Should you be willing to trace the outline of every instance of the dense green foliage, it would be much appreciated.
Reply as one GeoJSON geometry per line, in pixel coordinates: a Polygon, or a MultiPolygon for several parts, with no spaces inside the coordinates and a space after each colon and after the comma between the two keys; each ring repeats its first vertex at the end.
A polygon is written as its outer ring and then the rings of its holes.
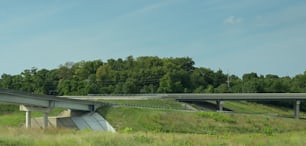
{"type": "MultiPolygon", "coordinates": [[[[69,62],[56,68],[51,70],[34,68],[25,70],[20,74],[16,75],[2,74],[0,81],[0,88],[14,89],[31,92],[39,94],[74,95],[101,94],[117,94],[140,93],[269,93],[306,92],[306,71],[302,74],[297,75],[294,77],[280,77],[276,75],[257,75],[257,73],[246,73],[240,78],[237,76],[224,74],[222,70],[214,71],[208,68],[199,67],[195,67],[193,59],[186,57],[176,58],[142,57],[134,58],[130,56],[125,59],[110,59],[105,62],[100,60],[88,61],[82,61],[75,63],[69,62]]],[[[293,104],[283,103],[278,104],[290,106],[293,104]]],[[[305,102],[302,107],[305,111],[305,102]]]]}
{"type": "MultiPolygon", "coordinates": [[[[130,56],[125,59],[110,59],[105,62],[100,60],[88,61],[82,61],[75,63],[69,62],[59,66],[58,68],[50,70],[33,68],[24,70],[21,74],[15,75],[3,74],[0,79],[0,88],[15,89],[40,94],[71,95],[104,94],[119,94],[142,93],[289,93],[306,92],[306,71],[293,77],[281,77],[271,74],[265,75],[257,75],[257,73],[246,73],[240,78],[237,76],[224,74],[222,70],[214,71],[208,68],[199,67],[195,67],[193,59],[186,57],[176,58],[142,57],[134,58],[130,56]]],[[[282,102],[278,102],[277,105],[292,106],[292,103],[282,102]]],[[[302,102],[302,110],[306,110],[306,105],[302,102]]]]}
{"type": "Polygon", "coordinates": [[[83,61],[75,63],[70,62],[59,66],[59,68],[51,70],[43,69],[39,70],[35,68],[25,70],[20,74],[16,75],[2,74],[0,81],[0,87],[4,88],[21,90],[41,94],[77,95],[98,94],[114,94],[137,93],[190,93],[194,92],[199,93],[215,93],[232,92],[239,93],[244,92],[248,93],[277,92],[306,92],[306,73],[298,75],[292,78],[288,77],[280,77],[276,75],[258,75],[255,73],[248,73],[243,75],[242,79],[234,75],[229,76],[229,84],[227,84],[228,76],[221,71],[223,70],[214,71],[207,68],[195,67],[192,59],[187,57],[179,58],[138,57],[137,59],[130,56],[124,60],[119,58],[118,60],[110,59],[103,63],[101,60],[87,61],[83,61]]]}

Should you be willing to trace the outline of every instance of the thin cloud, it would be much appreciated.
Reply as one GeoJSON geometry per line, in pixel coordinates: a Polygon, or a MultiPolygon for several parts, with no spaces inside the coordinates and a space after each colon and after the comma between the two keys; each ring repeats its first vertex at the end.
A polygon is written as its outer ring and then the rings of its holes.
{"type": "Polygon", "coordinates": [[[147,13],[152,11],[157,10],[164,7],[168,6],[172,1],[162,1],[160,2],[154,3],[152,4],[139,9],[126,14],[121,17],[125,17],[134,16],[147,13]]]}
{"type": "Polygon", "coordinates": [[[228,17],[224,20],[224,24],[230,25],[234,25],[242,23],[242,18],[234,16],[230,16],[228,17]]]}
{"type": "Polygon", "coordinates": [[[134,13],[144,13],[152,11],[158,9],[162,7],[164,7],[168,5],[168,2],[167,1],[163,1],[163,2],[153,4],[145,7],[141,9],[135,11],[134,13]]]}

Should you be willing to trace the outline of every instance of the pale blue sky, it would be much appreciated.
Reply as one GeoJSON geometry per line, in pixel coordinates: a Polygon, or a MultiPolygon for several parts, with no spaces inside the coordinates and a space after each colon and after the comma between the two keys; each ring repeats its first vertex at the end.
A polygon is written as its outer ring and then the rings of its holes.
{"type": "Polygon", "coordinates": [[[106,0],[0,0],[0,73],[17,74],[32,67],[52,69],[69,61],[93,60],[98,59],[106,60],[112,58],[125,58],[130,55],[135,57],[142,56],[177,57],[192,57],[198,66],[205,67],[215,70],[221,69],[225,72],[241,76],[243,73],[256,72],[264,75],[269,73],[284,76],[292,76],[302,73],[306,70],[306,0],[106,0]]]}

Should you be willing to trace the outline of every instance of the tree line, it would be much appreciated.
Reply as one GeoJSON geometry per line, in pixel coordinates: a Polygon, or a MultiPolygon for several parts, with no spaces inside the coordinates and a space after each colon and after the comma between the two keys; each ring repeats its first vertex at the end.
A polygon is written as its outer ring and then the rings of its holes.
{"type": "Polygon", "coordinates": [[[291,93],[306,92],[306,71],[293,77],[281,77],[272,74],[264,75],[259,75],[256,73],[246,73],[241,78],[235,75],[229,75],[220,70],[214,71],[208,68],[200,67],[195,67],[195,63],[190,57],[164,58],[146,56],[134,58],[131,55],[124,59],[110,59],[105,62],[101,60],[85,61],[75,62],[77,63],[68,62],[55,69],[41,69],[33,68],[24,70],[22,73],[16,75],[2,74],[0,80],[0,88],[14,89],[39,94],[66,95],[110,94],[165,93],[291,93]]]}
{"type": "Polygon", "coordinates": [[[306,71],[293,77],[280,77],[276,75],[269,74],[264,76],[256,73],[246,73],[240,79],[238,76],[225,74],[222,70],[214,71],[208,68],[198,67],[194,66],[195,62],[190,57],[170,58],[148,57],[142,57],[134,58],[130,56],[125,59],[110,59],[105,62],[100,60],[88,61],[82,61],[74,63],[68,62],[55,69],[50,70],[33,68],[24,70],[23,72],[17,75],[2,74],[0,80],[0,88],[13,89],[41,94],[72,95],[103,94],[119,94],[142,93],[293,93],[306,92],[306,71]]]}

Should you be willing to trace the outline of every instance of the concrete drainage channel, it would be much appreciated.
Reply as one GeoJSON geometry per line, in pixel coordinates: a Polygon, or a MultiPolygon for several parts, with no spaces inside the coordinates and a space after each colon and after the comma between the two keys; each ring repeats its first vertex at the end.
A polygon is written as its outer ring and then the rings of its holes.
{"type": "MultiPolygon", "coordinates": [[[[62,112],[59,116],[55,117],[49,117],[48,122],[48,126],[52,128],[69,128],[81,130],[88,129],[97,131],[101,131],[116,132],[114,128],[110,125],[108,121],[105,120],[102,116],[95,112],[90,112],[72,111],[69,110],[62,112]]],[[[33,118],[31,119],[32,127],[35,128],[43,128],[43,118],[41,117],[39,118],[33,118]]]]}

